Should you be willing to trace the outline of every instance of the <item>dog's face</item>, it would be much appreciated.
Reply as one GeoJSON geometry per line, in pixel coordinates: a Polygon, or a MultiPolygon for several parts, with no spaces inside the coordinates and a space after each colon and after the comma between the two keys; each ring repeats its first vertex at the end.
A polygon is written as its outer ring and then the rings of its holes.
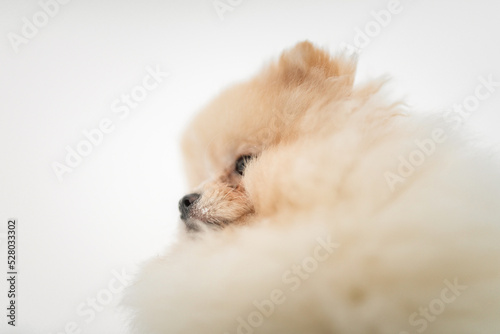
{"type": "Polygon", "coordinates": [[[246,224],[269,213],[269,196],[259,196],[279,186],[269,179],[264,182],[265,174],[287,172],[287,158],[273,159],[273,155],[278,156],[281,149],[302,138],[321,132],[321,115],[315,115],[313,122],[307,110],[324,101],[323,95],[345,100],[351,90],[355,67],[354,63],[342,58],[333,59],[326,53],[313,47],[310,43],[304,42],[283,53],[278,62],[270,66],[250,81],[234,86],[221,94],[193,120],[184,135],[182,145],[187,173],[192,192],[181,199],[179,205],[182,220],[189,231],[198,231],[205,228],[223,228],[229,225],[246,224]]]}

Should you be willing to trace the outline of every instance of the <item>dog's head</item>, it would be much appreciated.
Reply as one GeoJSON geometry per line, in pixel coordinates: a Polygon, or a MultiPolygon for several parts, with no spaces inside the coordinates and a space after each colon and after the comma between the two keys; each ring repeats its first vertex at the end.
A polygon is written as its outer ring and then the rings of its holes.
{"type": "Polygon", "coordinates": [[[221,228],[230,225],[245,224],[264,215],[260,208],[265,206],[260,201],[273,201],[267,196],[259,196],[259,192],[269,192],[273,186],[270,181],[264,184],[256,175],[262,175],[273,168],[278,173],[280,168],[285,172],[288,167],[283,159],[275,165],[261,159],[263,155],[277,153],[281,148],[305,136],[320,132],[322,128],[321,116],[311,118],[307,111],[321,103],[325,103],[324,96],[340,100],[349,96],[352,86],[355,68],[354,62],[342,57],[332,58],[325,52],[314,47],[308,42],[301,42],[290,50],[285,51],[277,62],[272,64],[251,80],[232,87],[224,92],[206,107],[191,123],[184,135],[182,145],[185,161],[185,167],[192,192],[181,199],[179,205],[181,217],[189,231],[196,231],[206,227],[221,228]]]}

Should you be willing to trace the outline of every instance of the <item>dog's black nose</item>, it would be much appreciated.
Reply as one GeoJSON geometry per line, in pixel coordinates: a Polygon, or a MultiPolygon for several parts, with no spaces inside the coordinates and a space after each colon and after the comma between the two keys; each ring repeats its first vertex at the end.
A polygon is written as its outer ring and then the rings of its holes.
{"type": "Polygon", "coordinates": [[[192,193],[183,197],[179,202],[179,210],[181,214],[181,219],[187,219],[194,203],[198,200],[201,195],[197,193],[192,193]]]}

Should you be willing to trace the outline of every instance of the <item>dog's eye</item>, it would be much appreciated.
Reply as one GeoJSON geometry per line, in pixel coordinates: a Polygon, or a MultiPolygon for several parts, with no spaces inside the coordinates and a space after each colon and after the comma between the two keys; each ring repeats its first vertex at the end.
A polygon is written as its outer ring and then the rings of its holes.
{"type": "Polygon", "coordinates": [[[238,158],[235,164],[235,172],[239,174],[239,175],[243,175],[246,165],[246,164],[254,157],[250,155],[243,155],[238,158]]]}

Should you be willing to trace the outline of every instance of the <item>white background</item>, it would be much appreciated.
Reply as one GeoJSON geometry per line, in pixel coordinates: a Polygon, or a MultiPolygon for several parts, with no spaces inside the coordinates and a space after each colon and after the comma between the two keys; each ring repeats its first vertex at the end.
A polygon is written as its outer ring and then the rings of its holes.
{"type": "MultiPolygon", "coordinates": [[[[7,219],[13,217],[19,220],[18,267],[18,327],[7,326],[4,306],[0,316],[0,333],[68,333],[64,328],[68,323],[75,322],[82,333],[126,333],[124,321],[115,308],[121,296],[113,293],[111,302],[90,321],[76,311],[79,306],[89,310],[88,299],[106,296],[107,285],[113,280],[112,270],[133,272],[139,262],[161,252],[174,234],[178,221],[177,202],[186,191],[178,143],[179,137],[187,122],[212,96],[231,83],[248,77],[285,49],[306,38],[332,51],[338,51],[343,43],[353,44],[357,28],[363,29],[374,19],[371,12],[387,8],[389,1],[284,1],[244,0],[220,19],[211,0],[141,1],[74,0],[60,7],[57,14],[15,53],[7,33],[21,34],[24,16],[33,23],[33,16],[42,9],[37,1],[0,0],[0,269],[0,305],[6,305],[6,247],[5,238],[7,219]],[[82,130],[96,128],[103,118],[111,118],[116,128],[60,183],[51,166],[54,161],[64,163],[67,145],[73,148],[83,139],[82,130]],[[142,83],[148,65],[171,73],[126,119],[121,119],[110,110],[112,102],[142,83]]],[[[401,0],[400,9],[361,52],[358,75],[360,80],[387,74],[392,75],[394,90],[419,110],[440,112],[474,93],[479,76],[492,76],[500,82],[500,1],[463,1],[401,0]]],[[[495,143],[498,138],[500,89],[485,100],[467,121],[468,128],[495,143]]]]}

